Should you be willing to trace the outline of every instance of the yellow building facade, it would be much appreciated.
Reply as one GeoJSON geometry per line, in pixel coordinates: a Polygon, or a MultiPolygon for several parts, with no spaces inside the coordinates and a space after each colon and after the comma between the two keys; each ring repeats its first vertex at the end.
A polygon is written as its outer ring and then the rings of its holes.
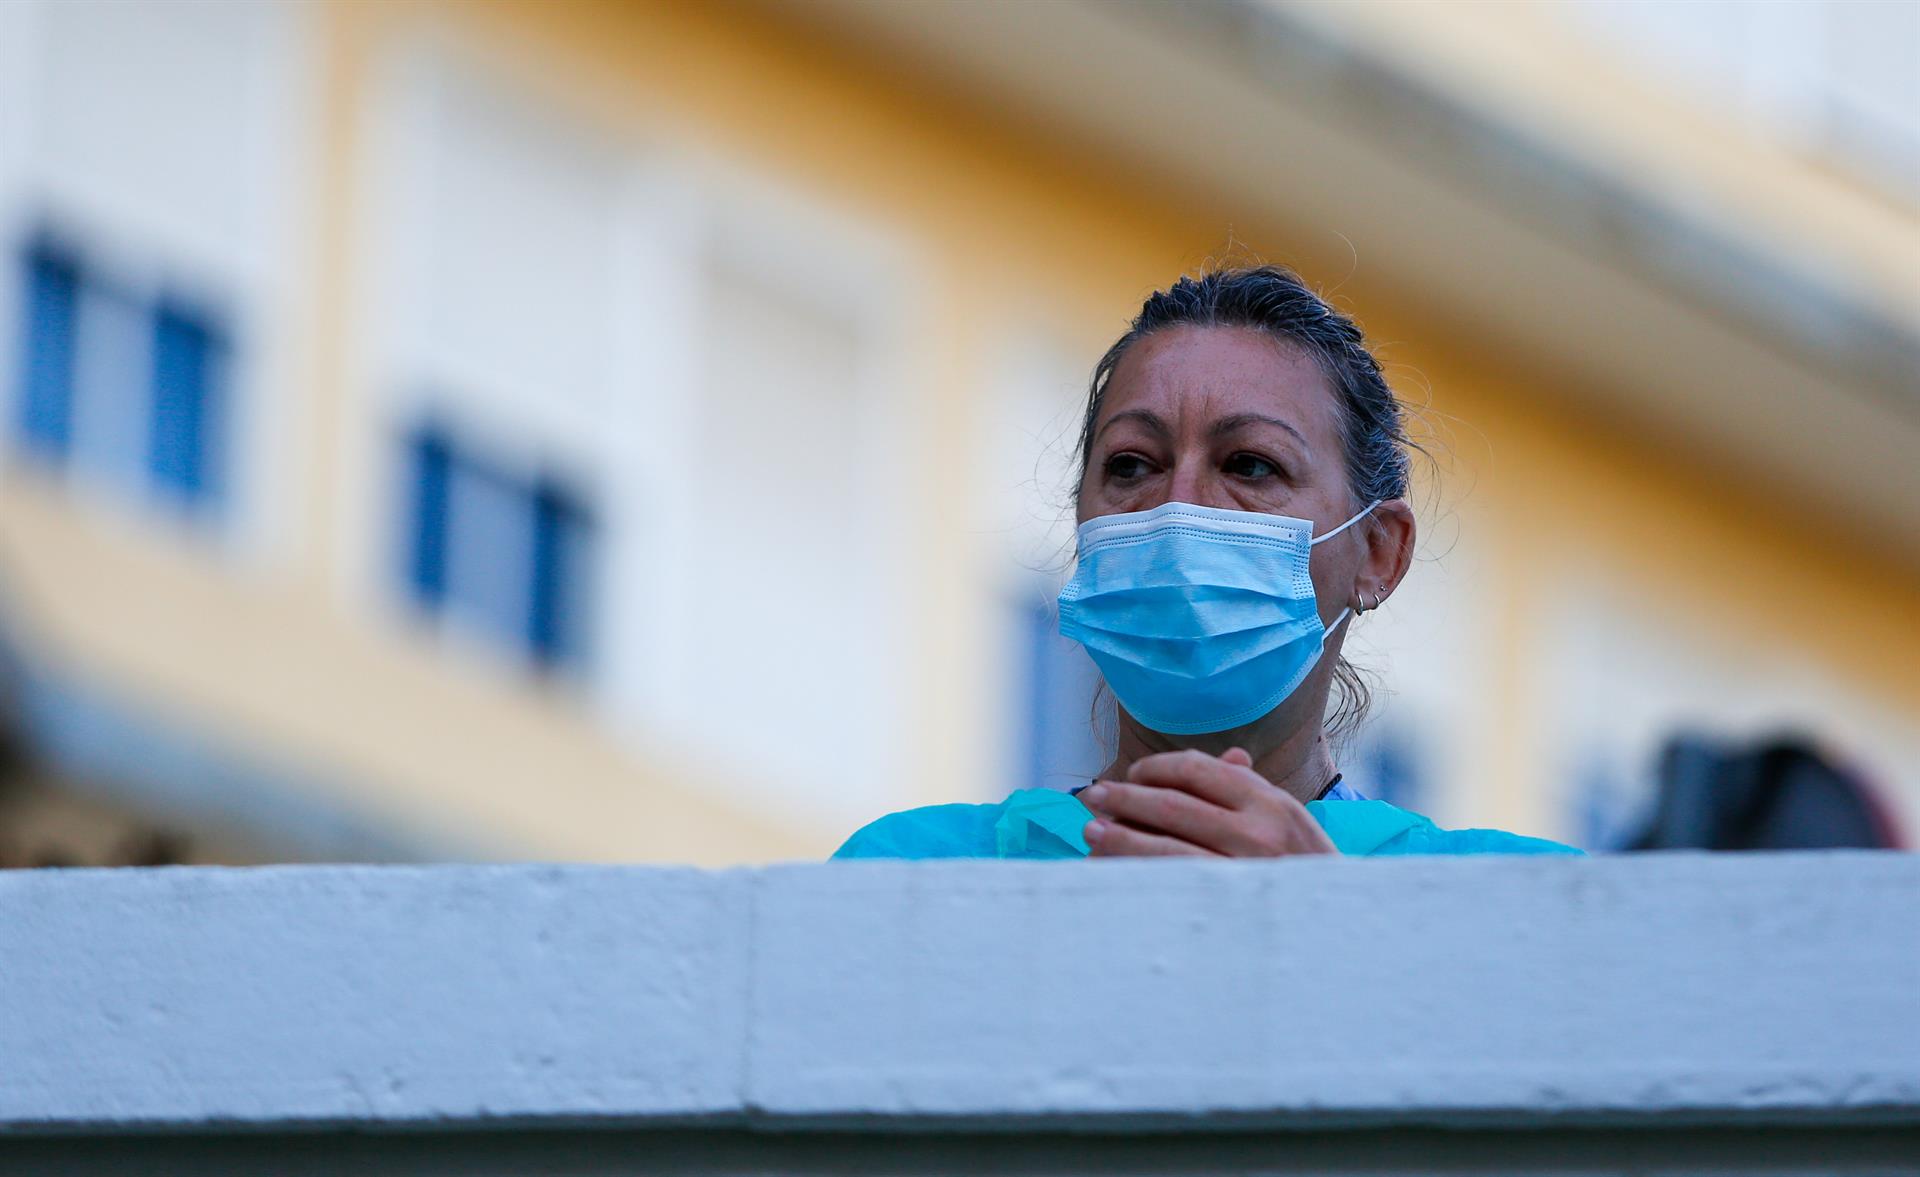
{"type": "Polygon", "coordinates": [[[0,607],[18,663],[17,726],[42,778],[292,857],[495,857],[721,864],[824,855],[867,816],[1097,771],[1097,748],[1067,730],[1086,678],[1038,631],[1071,534],[1064,481],[1086,375],[1147,292],[1214,260],[1287,261],[1361,319],[1428,443],[1421,561],[1401,596],[1348,643],[1385,689],[1353,758],[1438,819],[1597,843],[1645,794],[1649,759],[1670,732],[1805,729],[1864,768],[1912,821],[1920,817],[1919,514],[1920,225],[1911,202],[1609,71],[1605,56],[1537,20],[1483,36],[1425,6],[1200,5],[1184,20],[1124,6],[977,4],[336,3],[149,8],[115,23],[82,6],[22,4],[1,33],[14,112],[0,147],[6,230],[31,281],[8,296],[15,441],[0,458],[0,607]],[[153,434],[127,441],[112,340],[152,338],[135,370],[212,372],[221,433],[183,462],[153,434]],[[67,383],[34,383],[49,322],[80,342],[67,383]]]}

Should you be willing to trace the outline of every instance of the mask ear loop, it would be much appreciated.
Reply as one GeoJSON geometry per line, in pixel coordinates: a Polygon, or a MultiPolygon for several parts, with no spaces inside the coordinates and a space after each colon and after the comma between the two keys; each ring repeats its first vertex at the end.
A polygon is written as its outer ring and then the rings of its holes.
{"type": "Polygon", "coordinates": [[[1342,524],[1319,536],[1310,538],[1309,545],[1313,546],[1338,535],[1360,521],[1381,505],[1384,500],[1375,500],[1342,524]]]}
{"type": "MultiPolygon", "coordinates": [[[[1346,521],[1320,536],[1311,538],[1309,542],[1309,548],[1332,538],[1351,527],[1367,516],[1385,500],[1375,500],[1346,521]]],[[[1324,632],[1330,633],[1349,617],[1356,618],[1378,606],[1377,598],[1373,606],[1365,605],[1363,597],[1361,608],[1355,609],[1349,606],[1343,607],[1341,614],[1332,625],[1326,626],[1324,632]]]]}

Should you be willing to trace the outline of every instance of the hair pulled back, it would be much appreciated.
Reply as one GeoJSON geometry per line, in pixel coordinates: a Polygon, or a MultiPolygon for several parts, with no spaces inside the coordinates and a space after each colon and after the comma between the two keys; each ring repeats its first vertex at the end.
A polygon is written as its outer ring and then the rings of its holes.
{"type": "MultiPolygon", "coordinates": [[[[1388,385],[1357,324],[1310,289],[1299,276],[1281,266],[1263,265],[1217,269],[1182,279],[1149,297],[1124,334],[1101,357],[1094,371],[1080,434],[1076,485],[1083,485],[1098,420],[1113,373],[1131,347],[1149,335],[1174,327],[1231,327],[1257,330],[1310,356],[1325,376],[1336,406],[1350,493],[1355,510],[1373,502],[1406,497],[1412,461],[1403,408],[1388,385]]],[[[1342,656],[1334,668],[1336,700],[1326,723],[1336,737],[1348,736],[1359,726],[1371,704],[1371,693],[1360,671],[1342,656]]]]}

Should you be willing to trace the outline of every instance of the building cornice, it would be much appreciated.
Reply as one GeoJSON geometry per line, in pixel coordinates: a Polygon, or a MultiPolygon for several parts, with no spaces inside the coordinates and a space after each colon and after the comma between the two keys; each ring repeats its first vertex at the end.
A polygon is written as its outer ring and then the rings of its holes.
{"type": "Polygon", "coordinates": [[[1516,370],[1543,373],[1537,392],[1697,452],[1699,462],[1758,478],[1811,514],[1920,564],[1920,518],[1904,508],[1920,486],[1920,236],[1915,217],[1782,151],[1752,142],[1656,95],[1626,92],[1593,58],[1533,59],[1513,39],[1439,35],[1468,22],[1448,6],[1295,4],[1226,0],[1189,4],[929,0],[916,5],[830,0],[799,6],[767,0],[956,88],[1040,133],[1091,146],[1189,199],[1272,233],[1293,225],[1297,261],[1320,279],[1347,277],[1511,352],[1516,370]]]}

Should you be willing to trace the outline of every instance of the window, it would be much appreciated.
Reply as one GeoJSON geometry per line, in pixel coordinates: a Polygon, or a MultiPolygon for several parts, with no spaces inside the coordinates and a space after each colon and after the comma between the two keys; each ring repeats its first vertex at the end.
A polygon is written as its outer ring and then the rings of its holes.
{"type": "Polygon", "coordinates": [[[1070,566],[1074,542],[1073,484],[1076,461],[1075,442],[1085,391],[1079,351],[1056,336],[1031,326],[1009,340],[990,376],[990,395],[977,450],[975,513],[968,528],[980,561],[982,595],[994,604],[987,621],[1002,637],[981,681],[1000,726],[994,776],[982,798],[996,800],[1015,787],[1077,788],[1109,764],[1117,717],[1110,693],[1103,695],[1096,715],[1099,672],[1082,647],[1058,634],[1056,597],[1070,566]]]}
{"type": "Polygon", "coordinates": [[[1020,646],[1015,659],[1020,689],[1009,693],[1019,708],[1011,720],[1018,756],[1008,788],[1075,788],[1107,766],[1111,758],[1101,739],[1114,727],[1114,710],[1109,698],[1096,716],[1095,702],[1100,682],[1098,670],[1080,645],[1058,634],[1055,604],[1050,596],[1017,600],[1012,604],[1020,646]]]}
{"type": "Polygon", "coordinates": [[[1571,819],[1565,823],[1577,831],[1578,845],[1590,850],[1615,850],[1621,848],[1645,824],[1654,798],[1655,781],[1651,771],[1636,773],[1628,770],[1642,766],[1629,765],[1605,747],[1590,747],[1570,753],[1566,758],[1571,767],[1571,819]]]}
{"type": "Polygon", "coordinates": [[[1666,599],[1648,603],[1642,587],[1619,582],[1628,575],[1579,567],[1541,591],[1553,608],[1541,618],[1534,673],[1539,759],[1534,777],[1553,785],[1559,828],[1591,848],[1613,847],[1635,829],[1657,799],[1658,765],[1667,742],[1679,735],[1746,741],[1781,733],[1808,734],[1895,788],[1891,793],[1897,804],[1911,805],[1914,792],[1897,774],[1896,767],[1920,763],[1920,732],[1891,699],[1840,679],[1819,648],[1749,640],[1737,612],[1721,617],[1710,610],[1682,619],[1682,605],[1666,599]]]}
{"type": "Polygon", "coordinates": [[[574,670],[587,658],[588,570],[594,527],[583,499],[551,475],[521,475],[460,442],[438,423],[420,427],[405,443],[412,495],[405,527],[402,567],[409,594],[419,609],[518,656],[542,670],[574,670]]]}
{"type": "MultiPolygon", "coordinates": [[[[900,685],[913,664],[900,619],[903,590],[899,485],[881,473],[904,448],[883,397],[876,358],[891,327],[864,308],[808,285],[815,271],[756,270],[717,248],[702,277],[705,293],[696,338],[704,341],[685,444],[669,457],[682,508],[664,524],[681,529],[682,546],[665,548],[659,566],[677,605],[658,660],[671,689],[662,693],[655,723],[678,739],[715,749],[710,758],[772,811],[844,824],[901,796],[903,734],[913,718],[900,685]],[[757,715],[749,731],[738,720],[744,709],[757,715]]],[[[740,219],[741,233],[760,232],[777,241],[785,230],[740,219]]]]}
{"type": "Polygon", "coordinates": [[[378,202],[382,247],[366,266],[373,357],[374,411],[364,420],[374,446],[387,453],[399,436],[396,489],[369,497],[363,533],[383,549],[375,575],[445,635],[598,693],[619,649],[618,632],[600,624],[603,604],[628,599],[598,587],[604,569],[622,556],[641,495],[623,491],[621,480],[645,434],[621,426],[621,415],[638,396],[617,363],[630,319],[620,304],[625,165],[619,147],[567,111],[503,85],[458,56],[429,49],[397,66],[380,157],[391,159],[378,202]]]}
{"type": "Polygon", "coordinates": [[[198,510],[215,505],[220,484],[220,397],[227,343],[219,318],[167,297],[145,297],[101,277],[79,252],[42,235],[21,251],[22,314],[18,358],[17,445],[24,452],[119,485],[142,487],[157,498],[198,510]]]}
{"type": "Polygon", "coordinates": [[[1427,803],[1426,790],[1429,757],[1423,755],[1423,744],[1409,724],[1395,720],[1389,703],[1388,714],[1372,720],[1359,735],[1352,750],[1345,759],[1345,778],[1347,783],[1368,798],[1387,802],[1403,808],[1424,811],[1427,803]]]}
{"type": "Polygon", "coordinates": [[[77,4],[51,0],[6,0],[0,11],[0,306],[0,459],[17,454],[59,473],[91,505],[158,507],[186,520],[228,556],[261,556],[288,540],[292,497],[280,491],[301,466],[286,461],[294,370],[288,312],[310,280],[299,248],[310,190],[314,15],[304,4],[262,3],[77,4]]]}
{"type": "MultiPolygon", "coordinates": [[[[382,119],[380,157],[391,161],[376,216],[385,227],[367,273],[374,443],[389,446],[394,425],[432,424],[407,440],[404,576],[388,576],[450,630],[483,633],[533,662],[580,671],[583,700],[642,755],[693,750],[757,804],[833,828],[895,804],[912,787],[903,750],[917,720],[900,685],[918,648],[904,622],[903,555],[918,482],[900,470],[913,459],[918,392],[898,324],[911,321],[902,249],[887,235],[731,167],[681,169],[668,152],[638,153],[575,111],[514,87],[458,53],[427,47],[394,70],[394,117],[382,119]],[[743,706],[761,716],[749,733],[736,720],[743,706]]],[[[368,530],[392,524],[394,495],[368,530]]]]}

